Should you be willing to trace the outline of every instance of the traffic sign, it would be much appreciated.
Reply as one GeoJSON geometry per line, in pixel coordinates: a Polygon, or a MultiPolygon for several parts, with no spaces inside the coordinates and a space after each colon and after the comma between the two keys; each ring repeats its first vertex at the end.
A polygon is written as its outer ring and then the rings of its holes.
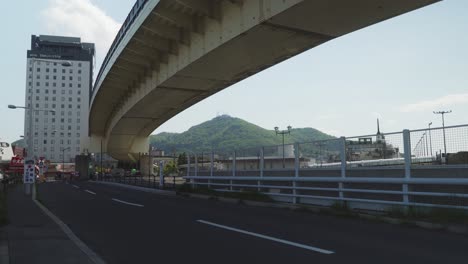
{"type": "Polygon", "coordinates": [[[33,160],[26,160],[24,164],[24,171],[23,182],[26,183],[34,183],[35,181],[35,161],[33,160]]]}

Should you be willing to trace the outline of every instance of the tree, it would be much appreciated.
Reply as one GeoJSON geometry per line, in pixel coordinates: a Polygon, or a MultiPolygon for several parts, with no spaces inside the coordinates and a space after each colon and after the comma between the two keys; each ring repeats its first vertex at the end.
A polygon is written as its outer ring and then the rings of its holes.
{"type": "Polygon", "coordinates": [[[164,167],[163,171],[164,175],[169,176],[169,175],[174,173],[178,173],[178,169],[177,162],[173,161],[168,161],[164,166],[164,167]]]}
{"type": "Polygon", "coordinates": [[[177,162],[179,165],[186,164],[187,164],[187,157],[185,152],[181,153],[183,154],[179,154],[177,162]]]}

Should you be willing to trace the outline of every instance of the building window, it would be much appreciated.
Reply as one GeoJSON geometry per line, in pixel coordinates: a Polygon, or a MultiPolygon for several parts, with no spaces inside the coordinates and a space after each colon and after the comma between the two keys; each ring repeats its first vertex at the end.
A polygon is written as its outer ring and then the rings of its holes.
{"type": "Polygon", "coordinates": [[[49,72],[49,68],[46,68],[46,72],[48,73],[49,72]]]}
{"type": "Polygon", "coordinates": [[[69,76],[69,79],[70,81],[73,80],[73,76],[69,76]]]}
{"type": "Polygon", "coordinates": [[[66,73],[65,69],[62,69],[62,73],[66,73]]]}
{"type": "Polygon", "coordinates": [[[56,94],[56,90],[52,90],[52,93],[55,94],[56,94]]]}
{"type": "Polygon", "coordinates": [[[47,89],[45,89],[45,93],[48,94],[49,92],[49,90],[47,89]]]}
{"type": "Polygon", "coordinates": [[[58,77],[54,75],[53,78],[53,80],[56,80],[57,78],[58,77]]]}
{"type": "Polygon", "coordinates": [[[36,82],[36,86],[40,86],[40,82],[36,82]]]}
{"type": "Polygon", "coordinates": [[[65,87],[65,83],[62,83],[61,86],[64,87],[65,87]]]}
{"type": "Polygon", "coordinates": [[[72,88],[73,87],[72,83],[69,83],[69,87],[72,88]]]}
{"type": "Polygon", "coordinates": [[[65,76],[62,76],[62,80],[65,80],[65,76]]]}
{"type": "Polygon", "coordinates": [[[81,67],[83,65],[80,63],[78,63],[78,67],[81,67]]]}
{"type": "Polygon", "coordinates": [[[81,91],[78,91],[77,94],[80,95],[81,95],[81,91]]]}
{"type": "Polygon", "coordinates": [[[50,79],[49,78],[49,75],[46,75],[46,80],[50,79]]]}
{"type": "Polygon", "coordinates": [[[53,86],[54,87],[56,87],[56,83],[54,81],[53,86]]]}
{"type": "Polygon", "coordinates": [[[82,72],[80,68],[78,71],[78,74],[81,74],[82,72]]]}
{"type": "Polygon", "coordinates": [[[73,94],[72,90],[69,90],[69,94],[72,95],[73,94]]]}
{"type": "Polygon", "coordinates": [[[73,69],[69,69],[69,73],[72,74],[73,73],[73,69]]]}
{"type": "Polygon", "coordinates": [[[57,69],[54,68],[53,71],[55,74],[57,71],[57,69]]]}
{"type": "Polygon", "coordinates": [[[78,88],[81,88],[81,84],[79,82],[78,84],[78,88]]]}

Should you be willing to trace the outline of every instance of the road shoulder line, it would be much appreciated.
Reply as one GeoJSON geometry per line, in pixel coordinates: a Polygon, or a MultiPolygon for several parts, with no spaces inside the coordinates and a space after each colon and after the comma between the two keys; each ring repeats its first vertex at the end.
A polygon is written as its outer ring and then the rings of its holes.
{"type": "Polygon", "coordinates": [[[36,199],[36,190],[34,185],[32,198],[35,204],[48,216],[56,223],[69,238],[70,240],[74,242],[77,247],[84,253],[86,254],[91,261],[97,264],[103,264],[107,263],[103,260],[83,242],[77,237],[69,227],[49,210],[36,199]]]}
{"type": "Polygon", "coordinates": [[[144,187],[127,185],[125,184],[111,182],[89,181],[91,183],[107,185],[121,187],[139,191],[148,192],[163,195],[171,196],[175,196],[177,194],[173,191],[169,191],[156,189],[144,187]]]}

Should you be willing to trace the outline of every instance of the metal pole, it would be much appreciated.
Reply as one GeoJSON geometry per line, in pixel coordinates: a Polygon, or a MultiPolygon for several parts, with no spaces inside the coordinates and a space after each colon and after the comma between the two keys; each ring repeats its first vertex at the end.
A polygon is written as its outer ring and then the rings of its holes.
{"type": "MultiPolygon", "coordinates": [[[[341,137],[340,140],[340,149],[341,167],[341,178],[345,178],[346,176],[346,139],[345,137],[341,137]]],[[[343,183],[341,181],[339,184],[339,188],[340,190],[339,195],[340,199],[343,199],[344,197],[343,190],[342,192],[343,187],[343,183]]]]}
{"type": "Polygon", "coordinates": [[[295,178],[293,181],[293,204],[295,204],[298,202],[297,193],[296,186],[297,188],[297,181],[296,181],[299,176],[299,145],[297,142],[294,146],[295,148],[294,152],[295,158],[295,178]]]}
{"type": "Polygon", "coordinates": [[[449,110],[448,111],[444,111],[432,112],[435,114],[441,114],[442,116],[443,133],[444,147],[445,164],[447,164],[447,158],[446,141],[445,128],[444,115],[453,111],[449,110]]]}
{"type": "Polygon", "coordinates": [[[282,133],[282,154],[283,158],[282,163],[283,168],[285,168],[285,156],[284,149],[285,151],[284,146],[284,133],[282,133]]]}
{"type": "MultiPolygon", "coordinates": [[[[411,177],[411,150],[410,131],[406,128],[403,132],[404,153],[405,167],[405,179],[410,179],[411,177]]],[[[408,189],[408,184],[403,184],[402,188],[403,194],[403,201],[406,206],[409,202],[408,189]]]]}
{"type": "MultiPolygon", "coordinates": [[[[260,150],[260,177],[263,177],[264,175],[264,148],[263,146],[260,150]]],[[[262,185],[262,181],[258,181],[258,186],[262,185]]],[[[261,190],[261,189],[259,186],[258,188],[259,193],[261,190]]]]}
{"type": "Polygon", "coordinates": [[[187,175],[189,178],[190,174],[190,165],[191,167],[190,160],[190,154],[188,154],[187,157],[187,162],[188,160],[187,165],[187,175]]]}
{"type": "Polygon", "coordinates": [[[102,143],[102,139],[101,138],[100,145],[100,172],[99,174],[101,179],[102,179],[102,175],[103,159],[103,150],[102,152],[103,147],[102,143]]]}
{"type": "Polygon", "coordinates": [[[428,124],[429,128],[429,136],[430,150],[431,158],[433,153],[432,150],[432,143],[431,132],[431,128],[432,122],[431,122],[428,124]]]}
{"type": "Polygon", "coordinates": [[[442,117],[443,133],[444,148],[445,164],[447,164],[447,155],[446,142],[445,125],[444,120],[444,116],[445,112],[442,112],[442,117]]]}

